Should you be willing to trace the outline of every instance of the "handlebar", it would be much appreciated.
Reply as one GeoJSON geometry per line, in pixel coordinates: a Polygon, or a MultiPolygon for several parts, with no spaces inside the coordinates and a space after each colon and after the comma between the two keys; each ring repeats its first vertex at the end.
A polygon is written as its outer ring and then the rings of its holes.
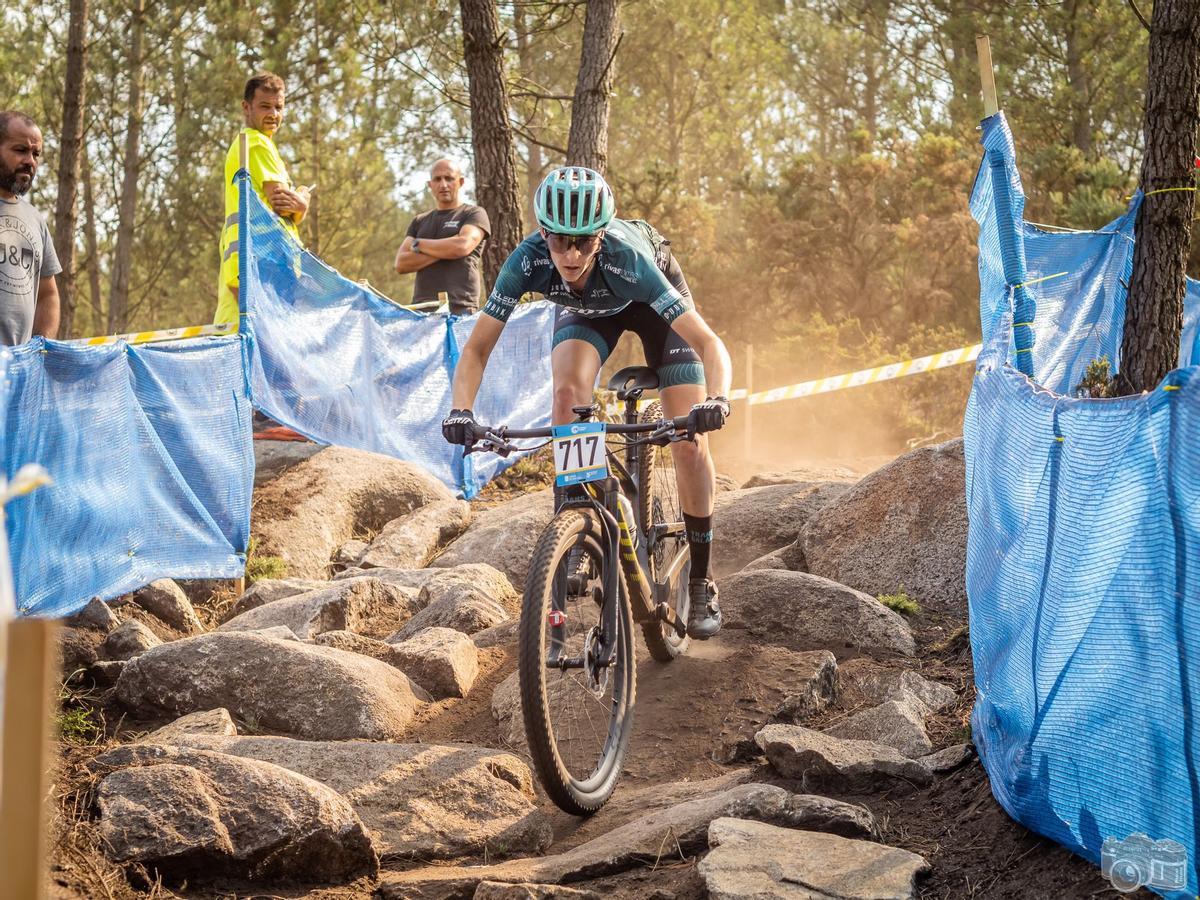
{"type": "MultiPolygon", "coordinates": [[[[511,443],[509,439],[548,439],[552,437],[552,426],[529,429],[510,429],[506,426],[492,426],[476,425],[476,442],[464,449],[464,454],[475,452],[490,451],[505,457],[516,451],[535,449],[519,447],[511,443]]],[[[674,441],[687,440],[692,437],[687,432],[688,415],[650,422],[632,423],[611,423],[606,425],[606,432],[612,434],[642,434],[647,436],[627,443],[658,443],[665,444],[674,441]]]]}

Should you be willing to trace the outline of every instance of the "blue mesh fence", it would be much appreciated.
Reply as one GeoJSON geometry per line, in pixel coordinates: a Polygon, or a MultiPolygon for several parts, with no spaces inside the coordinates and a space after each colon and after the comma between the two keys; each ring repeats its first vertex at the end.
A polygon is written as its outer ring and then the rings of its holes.
{"type": "Polygon", "coordinates": [[[253,462],[249,403],[238,337],[138,347],[121,344],[85,347],[37,339],[6,351],[4,360],[8,390],[0,396],[5,417],[0,454],[8,478],[25,462],[38,462],[52,474],[55,484],[12,501],[7,508],[7,526],[18,609],[25,614],[66,615],[96,596],[107,600],[161,577],[217,578],[241,575],[248,538],[253,462]]]}
{"type": "Polygon", "coordinates": [[[1198,286],[1189,283],[1179,367],[1156,390],[1136,397],[1092,401],[1071,396],[1089,361],[1105,354],[1117,366],[1138,196],[1124,215],[1098,232],[1051,234],[1019,220],[1021,191],[1010,132],[1001,114],[983,122],[985,156],[970,204],[980,226],[981,319],[985,340],[964,425],[969,519],[967,582],[977,697],[972,732],[998,802],[1017,820],[1109,870],[1117,869],[1167,897],[1196,897],[1200,792],[1193,698],[1200,687],[1200,568],[1200,478],[1200,388],[1195,363],[1198,286]],[[1021,355],[1030,357],[1032,380],[1013,365],[1021,355]],[[1021,330],[1029,332],[1031,353],[1019,355],[1021,330]],[[1033,328],[1019,325],[1036,307],[1033,328]],[[1021,278],[1028,296],[1017,291],[1013,278],[1021,278]]]}
{"type": "MultiPolygon", "coordinates": [[[[449,446],[441,436],[440,422],[450,407],[452,369],[477,317],[422,315],[403,308],[338,273],[293,241],[252,191],[243,191],[244,220],[239,231],[250,250],[242,253],[243,330],[248,336],[248,367],[255,406],[274,419],[319,442],[367,450],[418,463],[469,499],[500,470],[515,461],[486,454],[468,455],[465,466],[461,448],[449,446]]],[[[550,353],[553,305],[541,301],[517,307],[490,358],[474,411],[481,422],[525,428],[549,424],[551,401],[550,353]]]]}

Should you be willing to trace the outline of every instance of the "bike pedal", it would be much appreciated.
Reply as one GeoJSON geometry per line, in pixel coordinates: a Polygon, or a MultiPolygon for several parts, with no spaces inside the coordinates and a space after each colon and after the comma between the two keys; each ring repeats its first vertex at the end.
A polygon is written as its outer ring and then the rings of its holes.
{"type": "Polygon", "coordinates": [[[670,625],[680,638],[686,637],[686,624],[679,618],[674,609],[665,602],[660,602],[655,608],[656,617],[660,620],[670,625]]]}

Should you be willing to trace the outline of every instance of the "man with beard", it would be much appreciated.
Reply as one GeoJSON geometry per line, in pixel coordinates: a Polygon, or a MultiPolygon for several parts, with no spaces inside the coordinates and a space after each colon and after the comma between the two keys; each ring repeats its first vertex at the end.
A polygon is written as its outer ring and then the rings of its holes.
{"type": "Polygon", "coordinates": [[[482,282],[480,271],[483,242],[491,232],[487,212],[479,206],[459,201],[465,180],[458,165],[449,159],[439,159],[432,168],[428,185],[436,203],[436,208],[418,215],[410,225],[395,260],[396,271],[401,274],[416,272],[412,303],[418,303],[446,299],[451,313],[465,315],[477,312],[482,282]]]}
{"type": "Polygon", "coordinates": [[[14,345],[26,342],[34,335],[56,338],[60,319],[59,297],[54,276],[62,271],[44,218],[22,197],[31,189],[43,150],[42,134],[31,117],[15,111],[2,111],[0,115],[0,345],[14,345]]]}
{"type": "Polygon", "coordinates": [[[240,134],[246,135],[248,147],[247,167],[252,187],[262,201],[276,213],[283,227],[297,243],[301,243],[297,227],[308,211],[313,186],[295,188],[272,138],[283,123],[285,104],[285,85],[280,77],[267,71],[250,77],[245,86],[242,107],[245,126],[229,147],[224,168],[225,221],[220,238],[221,263],[215,324],[237,323],[239,319],[238,293],[238,221],[239,189],[234,177],[240,166],[240,134]]]}

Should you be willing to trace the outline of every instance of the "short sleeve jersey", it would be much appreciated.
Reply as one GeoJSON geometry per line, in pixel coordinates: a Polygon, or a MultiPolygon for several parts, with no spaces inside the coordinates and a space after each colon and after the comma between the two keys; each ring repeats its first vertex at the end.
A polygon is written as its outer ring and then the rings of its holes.
{"type": "MultiPolygon", "coordinates": [[[[239,316],[238,301],[231,289],[238,286],[238,214],[239,192],[235,177],[240,165],[239,139],[235,137],[227,153],[224,168],[224,196],[225,218],[220,240],[221,263],[218,290],[218,305],[214,324],[237,323],[239,316]]],[[[293,186],[286,167],[272,139],[258,130],[247,127],[238,132],[248,137],[248,169],[252,187],[263,202],[269,206],[264,190],[264,183],[277,182],[289,188],[293,186]]],[[[280,217],[280,221],[286,231],[300,243],[298,227],[290,217],[280,217]]]]}
{"type": "Polygon", "coordinates": [[[490,234],[490,223],[485,209],[471,204],[463,204],[453,209],[435,209],[421,214],[414,218],[407,231],[407,236],[419,239],[435,239],[456,237],[464,226],[473,225],[483,231],[484,239],[467,256],[457,259],[439,259],[416,273],[413,295],[413,302],[437,300],[440,293],[446,293],[452,313],[471,313],[477,310],[482,287],[480,269],[484,242],[490,234]]]}
{"type": "Polygon", "coordinates": [[[0,197],[0,345],[17,345],[31,339],[41,281],[62,271],[47,225],[39,212],[23,199],[6,200],[0,197]]]}
{"type": "Polygon", "coordinates": [[[524,293],[536,293],[583,316],[600,317],[613,315],[636,303],[648,305],[668,323],[693,308],[692,301],[672,285],[657,263],[659,253],[665,253],[665,242],[653,227],[643,221],[613,219],[606,230],[598,257],[582,291],[577,293],[568,287],[552,262],[546,242],[539,231],[526,238],[505,261],[483,312],[501,321],[506,321],[524,293]]]}

